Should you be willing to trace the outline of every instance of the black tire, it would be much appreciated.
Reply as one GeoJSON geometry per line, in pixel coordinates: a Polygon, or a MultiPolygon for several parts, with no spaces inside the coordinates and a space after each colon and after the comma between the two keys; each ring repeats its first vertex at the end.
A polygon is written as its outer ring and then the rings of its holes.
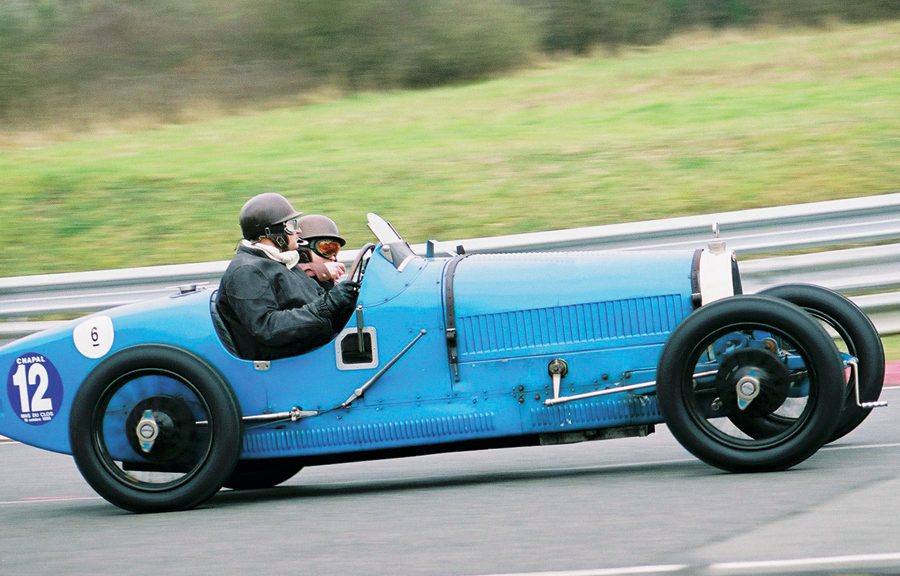
{"type": "MultiPolygon", "coordinates": [[[[799,306],[835,331],[844,344],[838,347],[848,354],[858,359],[858,373],[861,401],[876,401],[880,397],[884,381],[885,359],[881,338],[868,316],[852,301],[834,291],[820,286],[804,284],[786,284],[763,290],[760,294],[777,297],[799,306]]],[[[844,409],[837,426],[829,441],[834,441],[846,435],[865,420],[873,408],[862,408],[857,404],[852,379],[847,379],[844,400],[844,409]]],[[[773,434],[780,430],[781,422],[768,422],[762,430],[744,432],[756,434],[773,434]]]]}
{"type": "Polygon", "coordinates": [[[657,371],[657,393],[665,421],[672,433],[686,449],[705,462],[722,469],[737,472],[761,472],[787,469],[803,461],[813,454],[831,437],[842,409],[844,383],[841,359],[831,339],[822,327],[801,309],[783,300],[765,296],[734,296],[703,306],[684,320],[672,334],[662,351],[657,371]],[[763,438],[750,438],[736,429],[729,421],[736,418],[764,418],[785,399],[788,378],[804,380],[806,393],[802,406],[779,433],[763,438]],[[729,379],[734,374],[753,374],[759,378],[761,394],[742,408],[728,394],[740,385],[729,379]],[[781,356],[753,344],[768,336],[793,354],[788,364],[782,364],[781,356]],[[786,374],[769,374],[772,363],[786,374]],[[756,364],[741,365],[745,360],[763,359],[756,364]]]}
{"type": "Polygon", "coordinates": [[[188,509],[203,503],[218,491],[237,463],[241,448],[241,418],[237,402],[229,386],[215,371],[199,358],[183,350],[163,345],[144,345],[125,349],[111,356],[90,373],[75,396],[69,424],[70,442],[76,465],[87,482],[104,498],[115,505],[132,512],[158,512],[188,509]],[[142,445],[137,430],[152,431],[154,426],[159,433],[152,443],[142,445]]]}
{"type": "Polygon", "coordinates": [[[265,460],[241,460],[229,477],[224,483],[224,487],[236,490],[249,490],[270,488],[278,485],[288,480],[298,473],[304,467],[295,460],[267,459],[265,460]]]}

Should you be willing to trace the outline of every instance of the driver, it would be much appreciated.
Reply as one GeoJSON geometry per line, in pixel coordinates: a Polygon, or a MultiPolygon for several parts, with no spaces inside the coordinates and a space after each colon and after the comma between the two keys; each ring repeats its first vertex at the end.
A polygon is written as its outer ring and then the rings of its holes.
{"type": "Polygon", "coordinates": [[[327,343],[342,329],[354,310],[359,288],[357,282],[340,282],[327,292],[298,267],[298,235],[301,231],[297,221],[301,215],[284,196],[276,193],[262,193],[248,200],[241,209],[239,221],[243,237],[220,283],[217,305],[221,316],[229,328],[239,356],[246,359],[267,360],[297,355],[327,343]]]}

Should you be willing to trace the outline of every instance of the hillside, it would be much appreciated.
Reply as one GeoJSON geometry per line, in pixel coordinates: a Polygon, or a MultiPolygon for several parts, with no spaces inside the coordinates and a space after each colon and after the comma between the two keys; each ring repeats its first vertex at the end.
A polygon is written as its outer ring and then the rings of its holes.
{"type": "Polygon", "coordinates": [[[320,95],[320,101],[253,113],[200,115],[206,119],[174,126],[132,120],[83,133],[54,132],[0,133],[0,216],[13,225],[1,228],[0,276],[227,259],[238,237],[236,215],[245,198],[262,190],[281,190],[304,212],[324,211],[333,216],[352,245],[369,240],[363,217],[368,210],[383,214],[411,239],[487,236],[894,192],[900,184],[900,21],[812,30],[699,33],[678,36],[656,47],[545,61],[535,68],[500,79],[433,89],[366,93],[345,98],[320,95]]]}

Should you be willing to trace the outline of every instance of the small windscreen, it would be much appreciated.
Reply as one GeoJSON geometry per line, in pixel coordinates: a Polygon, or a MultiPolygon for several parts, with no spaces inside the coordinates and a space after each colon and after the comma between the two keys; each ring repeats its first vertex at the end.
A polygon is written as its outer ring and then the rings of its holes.
{"type": "Polygon", "coordinates": [[[373,233],[382,244],[388,245],[403,241],[401,237],[393,226],[388,222],[376,214],[372,213],[367,213],[368,226],[373,233]]]}

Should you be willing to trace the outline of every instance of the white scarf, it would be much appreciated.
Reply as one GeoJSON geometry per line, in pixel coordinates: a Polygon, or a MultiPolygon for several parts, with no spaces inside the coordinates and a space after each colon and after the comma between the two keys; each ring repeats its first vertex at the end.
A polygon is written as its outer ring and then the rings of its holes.
{"type": "Polygon", "coordinates": [[[275,261],[283,264],[289,269],[295,268],[299,261],[299,253],[295,250],[281,251],[276,247],[260,243],[256,243],[243,239],[240,244],[243,246],[262,251],[266,256],[275,261]]]}

